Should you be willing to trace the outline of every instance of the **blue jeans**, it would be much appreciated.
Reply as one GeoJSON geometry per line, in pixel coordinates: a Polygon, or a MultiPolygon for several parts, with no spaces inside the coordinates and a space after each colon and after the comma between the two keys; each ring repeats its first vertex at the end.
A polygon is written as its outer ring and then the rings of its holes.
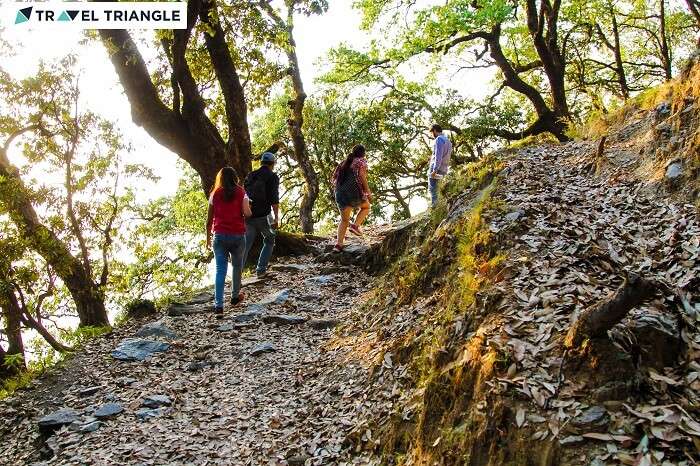
{"type": "Polygon", "coordinates": [[[230,256],[233,271],[231,291],[232,297],[238,297],[241,286],[241,277],[243,265],[243,255],[245,251],[245,236],[242,234],[229,234],[215,233],[213,240],[213,247],[216,264],[215,287],[215,307],[223,307],[225,278],[227,274],[229,258],[230,256]]]}
{"type": "Polygon", "coordinates": [[[439,183],[440,179],[436,179],[429,176],[428,181],[428,189],[430,194],[432,206],[434,207],[438,201],[439,183]]]}
{"type": "Polygon", "coordinates": [[[267,269],[273,250],[275,242],[276,233],[272,230],[267,216],[246,219],[246,238],[245,253],[243,259],[243,264],[247,263],[247,258],[254,241],[260,233],[263,238],[263,245],[257,262],[256,273],[264,273],[267,269]]]}

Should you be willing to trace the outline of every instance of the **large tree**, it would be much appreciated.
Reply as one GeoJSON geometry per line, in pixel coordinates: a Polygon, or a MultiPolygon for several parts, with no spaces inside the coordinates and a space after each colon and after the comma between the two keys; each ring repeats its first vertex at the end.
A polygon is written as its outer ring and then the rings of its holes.
{"type": "Polygon", "coordinates": [[[300,226],[304,233],[313,233],[314,225],[313,208],[319,193],[319,178],[309,156],[303,129],[304,123],[304,106],[307,98],[301,74],[294,31],[294,21],[295,13],[299,11],[320,13],[328,6],[323,2],[313,1],[309,4],[300,0],[285,0],[286,18],[276,10],[268,0],[261,0],[260,6],[272,21],[275,27],[280,31],[282,39],[280,44],[287,58],[287,74],[291,83],[292,97],[288,102],[291,114],[287,120],[287,126],[293,148],[291,155],[299,167],[305,182],[305,190],[299,209],[300,226]]]}
{"type": "Polygon", "coordinates": [[[100,30],[99,34],[108,52],[131,106],[133,122],[144,128],[156,141],[174,152],[195,169],[201,178],[203,188],[207,193],[213,185],[216,175],[221,168],[228,165],[234,167],[242,177],[251,171],[252,154],[248,123],[248,107],[241,78],[228,45],[235,40],[226,32],[216,0],[190,0],[187,6],[187,28],[182,30],[174,30],[163,35],[161,41],[170,69],[170,95],[163,94],[153,79],[135,41],[127,30],[100,30]],[[203,85],[195,76],[204,74],[201,69],[193,69],[191,63],[196,53],[197,67],[206,67],[211,69],[223,101],[224,115],[222,126],[218,122],[209,111],[203,85]],[[170,105],[165,105],[166,96],[170,101],[170,105]],[[205,55],[206,63],[199,63],[205,55]]]}

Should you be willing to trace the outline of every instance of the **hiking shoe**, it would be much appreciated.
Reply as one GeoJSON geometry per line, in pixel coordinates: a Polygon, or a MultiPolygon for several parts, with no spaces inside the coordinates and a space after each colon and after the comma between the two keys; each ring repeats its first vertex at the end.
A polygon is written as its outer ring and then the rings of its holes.
{"type": "Polygon", "coordinates": [[[359,226],[355,224],[350,224],[349,227],[350,232],[356,236],[361,237],[365,236],[364,235],[359,226]]]}
{"type": "Polygon", "coordinates": [[[241,303],[244,299],[245,295],[241,291],[237,297],[232,297],[230,302],[232,305],[236,305],[241,303]]]}
{"type": "Polygon", "coordinates": [[[214,312],[216,318],[219,319],[223,319],[223,315],[224,311],[223,307],[215,307],[214,312]]]}
{"type": "Polygon", "coordinates": [[[339,253],[343,251],[344,247],[343,245],[337,244],[333,247],[333,248],[332,252],[337,253],[339,253]]]}
{"type": "Polygon", "coordinates": [[[270,276],[269,272],[268,271],[265,271],[261,272],[256,272],[256,277],[259,279],[266,278],[270,276]]]}

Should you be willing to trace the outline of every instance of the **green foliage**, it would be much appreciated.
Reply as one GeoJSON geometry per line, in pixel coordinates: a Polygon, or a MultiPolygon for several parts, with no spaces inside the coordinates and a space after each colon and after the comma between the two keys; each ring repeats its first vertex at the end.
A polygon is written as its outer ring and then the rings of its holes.
{"type": "Polygon", "coordinates": [[[8,354],[3,358],[2,364],[7,368],[11,370],[16,371],[24,367],[25,365],[25,360],[24,355],[20,354],[8,354]]]}
{"type": "Polygon", "coordinates": [[[74,348],[78,347],[95,338],[108,333],[112,331],[112,328],[108,326],[99,327],[89,326],[82,326],[72,330],[62,332],[63,340],[74,348]]]}
{"type": "Polygon", "coordinates": [[[213,257],[210,251],[206,250],[204,231],[206,221],[207,201],[196,173],[190,168],[181,163],[182,174],[175,195],[161,197],[137,209],[135,213],[140,222],[136,224],[124,242],[124,247],[134,259],[130,262],[122,264],[114,274],[113,285],[123,298],[120,302],[122,306],[131,300],[144,298],[153,299],[158,306],[166,303],[174,296],[191,294],[202,286],[202,282],[207,272],[207,266],[213,257]]]}

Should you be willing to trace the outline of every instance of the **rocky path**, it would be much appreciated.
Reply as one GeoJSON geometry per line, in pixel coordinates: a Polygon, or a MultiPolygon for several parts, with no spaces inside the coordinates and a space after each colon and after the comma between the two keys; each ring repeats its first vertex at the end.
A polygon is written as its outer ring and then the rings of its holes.
{"type": "Polygon", "coordinates": [[[364,392],[367,376],[363,361],[327,346],[333,327],[341,323],[366,288],[370,280],[356,268],[317,264],[307,257],[294,263],[278,264],[271,279],[246,286],[246,307],[226,308],[226,319],[217,321],[209,311],[211,296],[206,294],[185,305],[172,306],[168,316],[144,326],[144,322],[128,324],[89,345],[52,376],[35,381],[33,388],[0,403],[0,465],[36,463],[44,464],[249,464],[253,465],[318,464],[368,464],[369,460],[353,455],[343,442],[373,405],[364,392]],[[155,351],[143,361],[144,351],[155,351]]]}

